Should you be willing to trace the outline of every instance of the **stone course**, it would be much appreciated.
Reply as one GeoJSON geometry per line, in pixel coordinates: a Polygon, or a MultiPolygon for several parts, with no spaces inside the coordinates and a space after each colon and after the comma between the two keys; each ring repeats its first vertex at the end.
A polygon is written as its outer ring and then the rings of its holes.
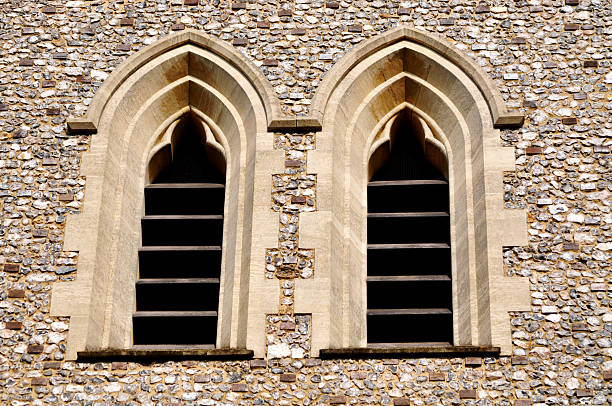
{"type": "MultiPolygon", "coordinates": [[[[525,405],[612,404],[612,324],[611,296],[612,206],[612,2],[606,0],[459,1],[262,1],[235,2],[212,0],[101,1],[0,1],[0,197],[3,206],[0,233],[0,375],[0,403],[9,405],[64,404],[163,404],[237,405],[410,404],[525,405]],[[307,358],[311,317],[289,311],[267,316],[267,346],[287,344],[275,356],[263,361],[135,363],[79,363],[63,361],[69,318],[48,316],[51,283],[76,278],[79,253],[62,251],[65,218],[80,211],[87,182],[80,174],[80,154],[88,149],[91,137],[67,135],[66,118],[83,116],[101,82],[128,56],[172,32],[191,27],[231,43],[264,72],[276,92],[284,114],[307,115],[310,102],[326,72],[356,44],[403,23],[441,35],[473,59],[494,79],[509,108],[525,112],[527,122],[520,130],[502,130],[501,143],[515,147],[517,170],[504,176],[505,207],[528,209],[529,245],[504,250],[505,273],[527,277],[531,282],[532,311],[512,314],[513,357],[480,360],[450,359],[370,360],[323,360],[307,358]]],[[[274,176],[271,209],[279,212],[279,246],[266,253],[270,260],[261,277],[274,278],[277,258],[296,256],[301,279],[311,277],[315,271],[314,252],[298,246],[299,212],[316,209],[316,175],[306,171],[306,153],[315,146],[314,134],[277,134],[276,147],[285,150],[285,173],[274,176]]],[[[293,299],[291,280],[280,280],[282,298],[293,299]]]]}

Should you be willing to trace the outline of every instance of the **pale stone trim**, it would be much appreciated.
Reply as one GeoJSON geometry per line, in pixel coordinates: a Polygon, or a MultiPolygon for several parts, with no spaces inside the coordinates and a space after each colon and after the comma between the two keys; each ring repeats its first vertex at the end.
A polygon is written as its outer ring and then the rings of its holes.
{"type": "Polygon", "coordinates": [[[526,244],[525,213],[503,209],[501,172],[514,169],[513,149],[500,148],[497,126],[521,124],[523,116],[507,111],[491,80],[472,62],[438,38],[403,26],[366,42],[347,55],[329,72],[315,96],[310,117],[281,117],[273,91],[261,73],[227,44],[192,31],[173,35],[132,56],[110,76],[94,98],[86,119],[69,122],[69,127],[98,131],[82,161],[82,174],[88,179],[82,215],[68,218],[65,249],[80,251],[77,280],[54,286],[51,307],[52,315],[71,315],[68,359],[82,349],[123,348],[131,347],[131,318],[142,199],[147,165],[153,151],[168,140],[163,137],[169,127],[187,113],[199,118],[213,135],[212,145],[221,144],[227,162],[226,217],[234,221],[224,223],[224,248],[217,346],[253,349],[256,357],[265,357],[265,316],[278,311],[279,281],[264,279],[265,250],[278,244],[278,215],[270,210],[271,176],[284,170],[282,151],[274,150],[271,131],[317,131],[317,149],[308,154],[308,173],[317,174],[317,212],[304,213],[300,222],[300,243],[318,252],[314,278],[296,281],[295,312],[313,314],[312,357],[322,348],[360,347],[366,344],[365,238],[366,188],[369,156],[383,137],[390,138],[393,118],[404,110],[413,115],[413,124],[425,143],[447,157],[451,193],[451,227],[455,330],[455,344],[498,344],[506,354],[511,350],[508,311],[529,309],[528,281],[502,275],[501,246],[526,244]]]}
{"type": "MultiPolygon", "coordinates": [[[[447,40],[435,33],[425,32],[418,29],[406,26],[399,26],[360,44],[339,60],[328,72],[317,90],[311,106],[311,114],[312,118],[323,123],[326,110],[331,95],[339,84],[344,80],[355,66],[371,55],[386,47],[398,42],[407,41],[422,45],[427,48],[436,52],[451,64],[455,65],[465,73],[483,94],[486,102],[489,107],[493,122],[495,127],[514,127],[522,125],[524,118],[523,114],[517,111],[508,111],[495,83],[474,61],[452,46],[447,40]]],[[[427,76],[422,77],[427,80],[427,76]]]]}
{"type": "Polygon", "coordinates": [[[193,29],[188,28],[182,31],[174,33],[146,47],[129,57],[106,78],[103,84],[98,90],[87,111],[86,118],[69,119],[69,128],[73,128],[77,131],[94,132],[100,127],[100,120],[107,103],[123,84],[125,80],[133,75],[142,67],[150,61],[177,48],[190,44],[213,53],[234,68],[240,70],[243,76],[257,92],[259,100],[264,106],[268,125],[271,124],[273,118],[277,118],[281,116],[280,108],[277,102],[275,93],[271,85],[261,71],[231,45],[214,37],[209,36],[193,29]]]}
{"type": "MultiPolygon", "coordinates": [[[[153,151],[168,142],[167,129],[185,114],[191,114],[204,123],[222,147],[227,161],[225,212],[224,234],[217,347],[245,347],[248,343],[246,326],[255,323],[250,317],[259,308],[248,305],[251,300],[277,305],[278,294],[250,289],[250,270],[257,269],[271,240],[252,237],[255,226],[258,234],[272,235],[276,246],[278,221],[261,221],[254,213],[264,207],[269,210],[271,190],[270,157],[279,153],[272,148],[272,135],[267,132],[266,96],[254,85],[250,66],[245,72],[234,57],[230,62],[216,51],[219,40],[206,39],[204,49],[193,39],[201,36],[188,32],[185,36],[174,36],[175,42],[155,46],[143,56],[139,54],[120,70],[128,77],[117,76],[94,99],[93,108],[88,114],[96,120],[97,134],[93,136],[90,150],[83,157],[81,171],[87,182],[82,214],[67,218],[65,249],[79,251],[78,273],[75,282],[56,283],[52,291],[51,314],[71,317],[67,359],[74,359],[77,351],[107,348],[129,348],[131,344],[131,315],[134,309],[134,283],[137,276],[137,250],[140,244],[140,219],[143,209],[143,189],[147,181],[147,167],[153,151]],[[255,183],[267,177],[268,181],[255,188],[255,183]]],[[[260,316],[257,328],[263,334],[264,318],[260,316]]],[[[258,354],[262,354],[265,343],[261,340],[258,354]]],[[[271,161],[282,165],[282,158],[271,161]]]]}
{"type": "Polygon", "coordinates": [[[484,74],[476,70],[467,74],[466,67],[442,54],[437,40],[407,40],[411,30],[397,29],[386,40],[377,37],[349,55],[346,63],[333,67],[315,97],[312,109],[323,118],[322,131],[317,138],[317,149],[309,154],[309,171],[317,173],[317,211],[304,216],[300,230],[301,239],[317,249],[317,269],[313,281],[301,281],[296,292],[296,309],[318,309],[319,318],[313,317],[313,355],[323,348],[361,347],[366,345],[365,305],[366,245],[366,186],[368,178],[368,158],[376,141],[385,136],[385,128],[400,111],[408,109],[414,115],[413,122],[448,158],[450,192],[455,345],[499,345],[506,354],[511,352],[510,328],[508,311],[529,309],[528,281],[504,276],[502,270],[502,246],[527,244],[525,213],[503,209],[502,172],[514,168],[513,150],[499,147],[499,131],[493,128],[515,115],[505,112],[501,99],[484,74]],[[325,224],[329,224],[329,240],[311,237],[325,224]],[[315,298],[330,301],[326,304],[316,302],[315,298]],[[319,283],[327,277],[329,282],[319,283]]]}

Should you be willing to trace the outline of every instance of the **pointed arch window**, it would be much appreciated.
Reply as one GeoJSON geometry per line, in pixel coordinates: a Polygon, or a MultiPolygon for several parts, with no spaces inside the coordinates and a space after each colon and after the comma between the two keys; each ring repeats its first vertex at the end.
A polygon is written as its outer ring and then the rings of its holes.
{"type": "Polygon", "coordinates": [[[141,221],[142,232],[141,236],[142,246],[139,250],[139,278],[136,283],[136,310],[133,316],[133,338],[134,348],[150,348],[177,345],[182,347],[186,345],[212,349],[216,344],[223,231],[225,188],[225,161],[222,147],[214,140],[209,129],[188,114],[174,129],[171,143],[158,150],[153,156],[149,164],[148,175],[151,183],[145,187],[144,196],[145,214],[141,221]]]}
{"type": "Polygon", "coordinates": [[[377,146],[369,161],[370,180],[367,187],[368,205],[367,226],[367,334],[369,347],[388,347],[410,345],[452,345],[453,338],[451,267],[448,180],[443,174],[446,170],[446,165],[439,168],[431,163],[446,164],[443,154],[427,157],[425,150],[431,154],[439,151],[424,139],[419,139],[412,129],[408,114],[403,113],[392,123],[390,138],[377,146]],[[389,328],[392,324],[403,328],[389,328]]]}

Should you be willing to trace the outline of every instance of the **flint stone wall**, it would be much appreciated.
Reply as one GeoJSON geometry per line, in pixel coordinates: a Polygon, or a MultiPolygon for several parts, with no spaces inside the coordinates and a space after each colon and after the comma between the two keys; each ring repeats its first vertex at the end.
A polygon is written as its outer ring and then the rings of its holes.
{"type": "MultiPolygon", "coordinates": [[[[344,2],[297,0],[292,3],[269,1],[234,2],[178,0],[138,1],[0,1],[0,197],[3,203],[0,230],[0,283],[0,403],[5,404],[408,404],[612,404],[612,315],[609,292],[612,248],[612,161],[612,71],[612,3],[608,1],[467,1],[399,2],[366,1],[344,2]],[[269,325],[266,338],[272,345],[298,342],[303,351],[280,350],[265,361],[200,362],[188,361],[143,365],[135,363],[79,363],[63,361],[69,318],[48,316],[52,282],[75,279],[79,253],[62,251],[65,218],[80,210],[87,183],[80,175],[80,155],[90,144],[90,136],[69,136],[66,131],[66,118],[83,116],[92,97],[109,73],[132,53],[174,31],[190,27],[229,42],[263,71],[275,90],[284,114],[308,114],[310,101],[326,71],[356,44],[401,24],[440,34],[480,65],[496,83],[509,108],[523,111],[527,119],[521,130],[503,130],[502,144],[515,146],[517,171],[504,175],[506,207],[528,209],[529,245],[504,250],[505,272],[530,279],[532,311],[512,314],[513,356],[494,359],[317,360],[307,358],[308,319],[269,319],[270,323],[298,323],[294,333],[269,325]]],[[[286,239],[294,226],[278,234],[286,239]]]]}

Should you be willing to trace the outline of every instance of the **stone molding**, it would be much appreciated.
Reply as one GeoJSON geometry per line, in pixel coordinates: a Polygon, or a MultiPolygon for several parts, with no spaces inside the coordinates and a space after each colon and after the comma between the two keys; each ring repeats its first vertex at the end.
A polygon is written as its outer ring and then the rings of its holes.
{"type": "Polygon", "coordinates": [[[67,358],[74,359],[78,351],[111,348],[125,349],[131,346],[131,322],[139,240],[138,223],[142,210],[142,190],[146,182],[146,168],[152,151],[162,146],[166,129],[186,114],[192,114],[207,126],[224,149],[228,165],[225,215],[237,223],[224,225],[224,247],[217,347],[252,348],[257,358],[264,354],[265,314],[277,313],[279,285],[263,278],[265,248],[278,245],[277,214],[270,211],[271,175],[283,171],[283,153],[273,149],[271,131],[288,132],[318,131],[316,150],[309,155],[308,172],[317,174],[317,212],[305,213],[299,224],[302,244],[317,250],[317,273],[313,279],[296,281],[295,312],[313,314],[312,356],[325,348],[364,347],[365,341],[365,189],[370,149],[385,127],[398,114],[408,112],[448,158],[452,218],[455,345],[500,345],[503,354],[511,351],[508,311],[529,310],[528,280],[503,277],[501,250],[504,245],[526,245],[526,213],[503,209],[502,171],[514,169],[514,149],[499,147],[499,127],[521,126],[524,116],[507,110],[494,84],[474,62],[437,36],[402,26],[365,42],[348,53],[328,73],[315,95],[310,117],[282,117],[272,86],[253,64],[223,41],[189,30],[169,36],[131,56],[112,73],[97,92],[85,118],[69,120],[70,131],[94,134],[90,151],[84,155],[81,172],[88,180],[83,213],[67,220],[65,250],[80,251],[77,281],[54,285],[50,313],[71,316],[67,358]]]}
{"type": "MultiPolygon", "coordinates": [[[[302,243],[317,251],[317,277],[328,281],[300,281],[301,287],[296,290],[296,309],[313,311],[313,354],[324,348],[361,348],[367,346],[366,325],[366,230],[368,161],[375,143],[389,137],[385,132],[399,113],[413,116],[413,126],[441,150],[448,160],[450,191],[455,345],[497,345],[505,355],[511,352],[509,311],[524,311],[530,308],[529,283],[527,279],[505,277],[503,273],[502,250],[504,246],[527,245],[526,215],[524,211],[503,209],[502,171],[514,171],[514,149],[500,147],[498,124],[512,122],[509,117],[519,117],[500,109],[499,98],[486,98],[487,94],[464,69],[436,50],[427,46],[431,41],[414,41],[405,39],[403,30],[399,29],[384,39],[375,38],[362,46],[363,52],[355,51],[344,64],[336,65],[329,74],[339,80],[329,80],[315,97],[312,109],[319,109],[322,119],[322,131],[317,137],[317,148],[309,158],[309,171],[317,174],[317,211],[304,216],[300,232],[302,243]],[[324,227],[330,227],[330,238],[322,238],[316,233],[324,227]],[[320,347],[320,342],[329,342],[329,347],[320,347]],[[329,298],[327,303],[321,302],[320,297],[329,298]]],[[[513,125],[523,122],[517,118],[513,125]]]]}
{"type": "Polygon", "coordinates": [[[304,116],[286,117],[282,115],[272,86],[259,69],[230,45],[192,29],[188,29],[171,35],[143,49],[127,58],[103,83],[89,107],[85,118],[73,118],[68,121],[69,132],[83,134],[95,133],[99,125],[99,120],[106,102],[122,84],[125,79],[149,61],[166,52],[186,44],[192,44],[215,53],[229,63],[242,69],[260,95],[266,111],[268,131],[320,131],[323,112],[330,94],[349,71],[361,60],[382,48],[401,41],[409,41],[421,44],[437,52],[462,69],[477,85],[488,103],[496,128],[513,127],[520,127],[525,119],[521,112],[508,111],[495,84],[481,68],[471,59],[455,48],[442,37],[434,33],[424,32],[411,27],[400,26],[379,35],[357,46],[339,60],[326,75],[316,92],[311,107],[311,115],[304,116]]]}
{"type": "MultiPolygon", "coordinates": [[[[131,315],[135,307],[134,287],[137,276],[137,251],[140,244],[139,222],[143,212],[143,189],[147,182],[147,169],[154,152],[170,142],[166,134],[184,115],[191,115],[212,133],[224,151],[227,163],[225,217],[235,220],[224,223],[220,302],[217,341],[217,348],[246,348],[248,325],[253,325],[252,331],[265,329],[265,314],[275,311],[274,304],[266,307],[266,301],[256,297],[255,304],[249,306],[250,270],[264,267],[250,253],[253,248],[263,250],[277,242],[277,224],[255,214],[269,209],[271,182],[259,182],[283,164],[279,154],[272,147],[272,135],[267,133],[267,112],[261,91],[266,91],[265,86],[256,87],[258,75],[248,64],[245,70],[235,63],[241,59],[225,57],[210,51],[219,40],[207,39],[205,48],[188,39],[198,35],[188,33],[175,36],[136,55],[117,71],[129,76],[120,78],[115,74],[101,92],[97,93],[88,116],[96,126],[90,149],[82,158],[81,173],[87,180],[82,214],[67,218],[64,250],[80,252],[76,281],[55,284],[52,292],[51,314],[71,317],[66,359],[75,359],[77,352],[105,349],[126,349],[131,347],[131,315]],[[249,320],[248,312],[262,315],[258,320],[249,320]],[[252,229],[258,229],[258,238],[252,242],[252,229]]],[[[264,282],[255,282],[257,294],[265,295],[264,282]]]]}

